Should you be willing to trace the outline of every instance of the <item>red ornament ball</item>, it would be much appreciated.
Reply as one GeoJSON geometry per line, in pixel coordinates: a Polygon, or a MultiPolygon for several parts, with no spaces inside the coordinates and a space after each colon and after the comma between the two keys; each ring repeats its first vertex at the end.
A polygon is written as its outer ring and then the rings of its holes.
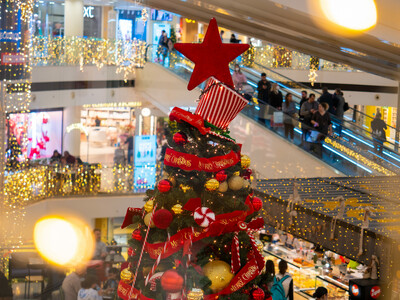
{"type": "Polygon", "coordinates": [[[220,171],[216,174],[215,178],[220,182],[222,182],[226,181],[227,177],[227,175],[225,171],[223,170],[221,171],[220,171]]]}
{"type": "Polygon", "coordinates": [[[160,181],[159,180],[158,186],[158,190],[163,193],[165,193],[169,191],[170,191],[170,190],[172,186],[171,182],[168,180],[164,179],[160,181]]]}
{"type": "Polygon", "coordinates": [[[252,298],[255,300],[264,300],[265,296],[265,295],[264,291],[260,288],[258,288],[252,291],[252,298]]]}
{"type": "Polygon", "coordinates": [[[183,145],[187,143],[188,139],[185,133],[181,132],[178,132],[174,134],[173,139],[175,143],[179,145],[183,145]]]}
{"type": "Polygon", "coordinates": [[[139,229],[135,229],[132,233],[132,239],[139,241],[142,241],[141,231],[139,229]]]}
{"type": "Polygon", "coordinates": [[[129,256],[135,256],[136,254],[134,250],[130,247],[130,249],[129,247],[127,253],[128,255],[129,256]]]}
{"type": "Polygon", "coordinates": [[[160,209],[155,212],[153,218],[153,222],[156,227],[160,229],[164,229],[168,228],[171,223],[173,219],[173,215],[172,214],[169,210],[165,209],[160,209]]]}
{"type": "Polygon", "coordinates": [[[242,177],[246,180],[249,180],[252,174],[252,170],[251,169],[247,169],[242,173],[242,177]]]}
{"type": "Polygon", "coordinates": [[[165,272],[161,278],[161,285],[163,289],[167,292],[172,293],[176,293],[182,290],[184,282],[183,278],[177,271],[173,270],[169,270],[165,272]]]}
{"type": "Polygon", "coordinates": [[[252,201],[253,208],[257,211],[258,211],[263,207],[263,203],[261,199],[257,197],[254,197],[252,201]]]}

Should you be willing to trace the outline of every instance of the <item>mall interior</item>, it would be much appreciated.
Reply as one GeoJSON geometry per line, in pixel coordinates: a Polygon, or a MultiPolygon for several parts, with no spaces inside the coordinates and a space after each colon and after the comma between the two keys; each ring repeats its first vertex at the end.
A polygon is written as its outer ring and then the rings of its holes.
{"type": "Polygon", "coordinates": [[[67,300],[130,299],[156,300],[171,299],[205,300],[228,299],[278,300],[283,299],[400,299],[400,121],[396,118],[400,103],[400,2],[396,0],[246,0],[2,0],[0,6],[0,161],[0,299],[63,299],[67,300]]]}

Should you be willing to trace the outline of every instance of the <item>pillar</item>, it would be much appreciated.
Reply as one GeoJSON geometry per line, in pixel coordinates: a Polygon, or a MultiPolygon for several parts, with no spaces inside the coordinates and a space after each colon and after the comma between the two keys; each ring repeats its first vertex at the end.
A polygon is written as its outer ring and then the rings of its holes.
{"type": "Polygon", "coordinates": [[[80,149],[81,133],[79,129],[75,129],[67,133],[67,127],[72,124],[79,123],[81,122],[81,106],[73,106],[64,108],[63,115],[63,151],[69,151],[70,154],[74,156],[80,156],[80,149]]]}
{"type": "Polygon", "coordinates": [[[400,111],[400,80],[398,83],[397,104],[397,110],[396,125],[395,142],[395,151],[398,152],[399,150],[399,140],[400,122],[400,115],[399,117],[400,111]]]}
{"type": "Polygon", "coordinates": [[[64,33],[65,37],[79,36],[79,37],[83,36],[84,19],[83,17],[84,9],[83,0],[65,0],[64,27],[64,33]]]}

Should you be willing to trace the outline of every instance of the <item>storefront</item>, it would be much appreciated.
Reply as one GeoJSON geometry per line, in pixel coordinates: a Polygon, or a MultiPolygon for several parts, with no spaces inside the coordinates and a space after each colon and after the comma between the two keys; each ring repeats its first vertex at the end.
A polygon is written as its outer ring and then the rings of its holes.
{"type": "Polygon", "coordinates": [[[147,19],[145,22],[142,15],[142,9],[134,10],[118,9],[118,19],[117,34],[117,38],[121,40],[127,40],[129,41],[135,39],[146,40],[147,32],[147,19]]]}

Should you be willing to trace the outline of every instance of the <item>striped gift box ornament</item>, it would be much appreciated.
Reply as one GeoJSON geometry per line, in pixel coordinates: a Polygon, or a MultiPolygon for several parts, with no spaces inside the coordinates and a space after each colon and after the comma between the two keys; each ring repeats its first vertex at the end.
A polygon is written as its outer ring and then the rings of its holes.
{"type": "Polygon", "coordinates": [[[199,103],[194,114],[200,115],[203,119],[217,127],[225,130],[231,122],[248,103],[248,101],[235,91],[217,80],[212,76],[208,81],[208,82],[204,90],[205,92],[201,95],[199,103]]]}

